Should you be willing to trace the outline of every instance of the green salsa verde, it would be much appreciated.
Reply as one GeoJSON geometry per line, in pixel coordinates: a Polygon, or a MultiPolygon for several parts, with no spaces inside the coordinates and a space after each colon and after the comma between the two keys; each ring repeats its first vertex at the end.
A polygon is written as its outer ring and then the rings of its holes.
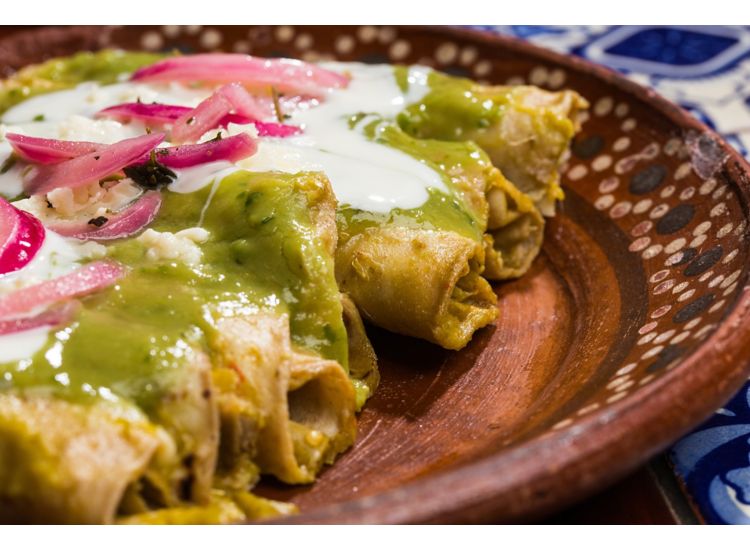
{"type": "Polygon", "coordinates": [[[165,192],[162,207],[152,229],[174,232],[201,224],[211,235],[201,247],[203,260],[197,265],[189,266],[176,260],[154,261],[147,258],[145,246],[135,238],[108,246],[108,256],[126,265],[129,272],[115,286],[83,300],[83,307],[75,322],[54,332],[45,346],[30,359],[0,365],[0,382],[5,387],[46,389],[61,397],[76,400],[116,396],[130,400],[148,412],[191,358],[191,347],[206,348],[217,317],[269,311],[288,315],[293,342],[298,348],[309,350],[347,366],[347,337],[331,258],[316,235],[309,209],[308,193],[320,192],[313,174],[255,173],[239,171],[204,189],[188,194],[165,192]]]}
{"type": "MultiPolygon", "coordinates": [[[[156,402],[189,358],[190,347],[206,348],[215,316],[263,310],[289,314],[292,338],[296,345],[347,365],[347,340],[331,258],[314,238],[303,194],[298,191],[308,175],[238,172],[222,180],[215,191],[209,186],[190,194],[165,192],[163,206],[151,229],[174,232],[201,224],[211,233],[209,241],[200,245],[203,257],[201,265],[191,267],[177,262],[149,262],[144,245],[133,238],[110,246],[107,254],[130,268],[129,274],[113,288],[87,298],[76,322],[55,332],[43,349],[32,358],[0,366],[0,387],[45,387],[70,400],[101,397],[102,390],[133,401],[145,409],[156,402]]],[[[388,224],[452,231],[481,243],[486,226],[486,214],[475,209],[464,193],[472,178],[480,180],[493,168],[486,154],[472,142],[419,139],[403,128],[404,121],[376,121],[356,129],[360,117],[352,113],[352,131],[363,131],[369,138],[413,156],[439,173],[450,192],[430,189],[427,202],[415,209],[395,209],[384,215],[340,205],[336,219],[341,240],[372,225],[388,224]]],[[[115,82],[120,75],[151,63],[162,55],[106,50],[50,61],[21,71],[0,87],[0,113],[34,95],[75,86],[82,81],[115,82]]],[[[395,67],[393,76],[401,87],[408,85],[403,68],[395,67]]],[[[466,101],[457,96],[458,110],[466,110],[466,101]]],[[[488,116],[479,105],[478,117],[488,116]]]]}
{"type": "MultiPolygon", "coordinates": [[[[419,101],[406,107],[397,117],[398,124],[406,132],[417,137],[448,140],[474,140],[481,131],[495,126],[500,123],[509,109],[527,113],[537,135],[545,135],[555,131],[569,138],[574,132],[574,123],[567,117],[548,109],[542,109],[523,101],[523,87],[505,86],[482,86],[469,79],[460,78],[433,71],[427,79],[431,90],[419,101]]],[[[400,66],[395,68],[397,80],[402,88],[408,89],[407,68],[400,66]]]]}

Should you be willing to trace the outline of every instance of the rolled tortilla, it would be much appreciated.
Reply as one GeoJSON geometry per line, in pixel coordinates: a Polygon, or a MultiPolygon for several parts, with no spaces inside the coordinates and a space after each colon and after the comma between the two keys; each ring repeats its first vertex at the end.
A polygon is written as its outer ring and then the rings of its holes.
{"type": "Polygon", "coordinates": [[[177,452],[185,473],[173,480],[173,487],[169,494],[178,496],[170,504],[180,501],[207,503],[210,498],[219,447],[219,410],[211,375],[211,361],[205,353],[192,350],[187,351],[192,355],[178,374],[178,380],[170,386],[170,391],[162,397],[152,417],[172,435],[177,445],[177,452]]]}
{"type": "Polygon", "coordinates": [[[388,330],[428,340],[449,349],[459,349],[467,344],[474,332],[496,318],[495,296],[488,282],[481,276],[484,260],[484,244],[452,232],[385,225],[371,227],[353,235],[337,249],[336,274],[341,288],[350,295],[365,318],[388,330]]]}
{"type": "Polygon", "coordinates": [[[247,420],[241,418],[233,421],[250,427],[233,431],[241,439],[232,443],[233,447],[253,456],[262,473],[268,473],[287,483],[306,483],[312,481],[320,468],[353,443],[356,430],[355,412],[356,402],[354,390],[346,372],[339,363],[294,350],[291,343],[288,317],[261,314],[252,316],[220,319],[213,344],[221,361],[221,369],[233,371],[235,384],[229,393],[229,404],[225,403],[224,394],[219,397],[223,417],[250,414],[247,420]]]}
{"type": "MultiPolygon", "coordinates": [[[[214,277],[194,277],[192,271],[180,269],[181,285],[161,275],[163,269],[179,269],[144,259],[140,243],[129,241],[121,256],[131,269],[115,290],[111,290],[86,303],[76,325],[78,331],[86,329],[84,342],[101,342],[101,346],[74,347],[78,354],[63,356],[76,384],[92,381],[130,404],[135,416],[115,417],[98,396],[75,405],[76,393],[63,399],[14,397],[13,406],[0,404],[0,465],[13,476],[0,477],[0,500],[13,503],[13,519],[92,523],[119,521],[167,521],[234,518],[239,509],[247,518],[288,510],[288,506],[267,505],[248,494],[262,472],[292,483],[311,482],[321,467],[354,442],[356,395],[345,366],[351,352],[358,376],[371,382],[376,365],[355,308],[346,316],[356,338],[348,343],[340,294],[336,285],[331,253],[336,245],[335,205],[327,178],[318,174],[235,174],[214,189],[203,221],[213,237],[202,252],[206,260],[245,240],[263,248],[240,248],[237,262],[221,274],[236,279],[243,300],[250,296],[258,302],[231,310],[203,298],[214,296],[214,277]],[[133,361],[154,335],[175,333],[195,347],[181,346],[167,369],[106,368],[107,353],[133,354],[133,361]],[[144,303],[155,310],[178,311],[160,324],[138,321],[144,303]],[[68,448],[88,451],[73,458],[66,455],[68,448]],[[298,322],[296,340],[291,320],[296,314],[298,322]],[[100,444],[115,453],[95,452],[100,444]],[[217,502],[217,492],[232,501],[217,502]],[[47,416],[61,419],[58,424],[47,421],[47,416]],[[235,224],[225,223],[230,214],[235,224]]],[[[185,223],[184,216],[201,212],[204,196],[167,194],[157,224],[185,223]]],[[[33,390],[46,380],[40,370],[25,383],[33,390]]],[[[76,344],[79,333],[72,331],[65,344],[76,344]]]]}
{"type": "Polygon", "coordinates": [[[367,399],[373,395],[380,381],[380,376],[375,352],[367,336],[363,322],[357,307],[348,295],[342,293],[341,297],[343,310],[344,322],[346,327],[349,345],[349,374],[354,384],[357,397],[357,410],[361,409],[367,399]]]}
{"type": "Polygon", "coordinates": [[[72,523],[110,523],[118,516],[186,502],[209,503],[218,446],[218,412],[210,377],[211,364],[204,354],[195,350],[185,350],[190,356],[187,366],[174,375],[169,384],[169,391],[162,395],[149,419],[136,407],[125,402],[115,405],[97,400],[91,403],[75,403],[38,392],[26,394],[0,393],[0,501],[12,502],[13,506],[0,506],[0,517],[10,514],[15,520],[72,523]]]}
{"type": "Polygon", "coordinates": [[[101,403],[93,406],[72,403],[44,395],[23,396],[4,392],[0,398],[0,519],[5,522],[84,523],[112,523],[128,486],[134,484],[149,470],[156,472],[176,463],[174,445],[169,436],[132,407],[116,407],[101,403]]]}
{"type": "Polygon", "coordinates": [[[488,178],[485,193],[488,204],[487,230],[485,235],[486,257],[484,276],[492,281],[519,277],[527,271],[538,254],[543,241],[544,219],[530,198],[521,192],[497,170],[488,178]]]}
{"type": "Polygon", "coordinates": [[[505,279],[519,277],[527,270],[538,253],[543,239],[544,219],[532,200],[508,180],[500,169],[494,166],[488,154],[471,141],[447,141],[415,138],[396,125],[390,125],[379,129],[379,139],[386,144],[399,149],[429,164],[437,171],[445,174],[446,185],[452,194],[462,202],[454,207],[463,208],[472,219],[470,226],[465,220],[449,221],[455,213],[441,204],[435,204],[432,209],[436,211],[429,225],[445,229],[459,230],[462,234],[476,238],[482,233],[486,251],[485,266],[482,275],[489,279],[505,279]]]}
{"type": "Polygon", "coordinates": [[[559,182],[559,169],[566,155],[572,138],[579,128],[579,113],[588,107],[586,100],[573,91],[549,92],[533,86],[489,86],[434,71],[429,74],[430,91],[419,101],[403,110],[398,117],[399,126],[415,137],[448,140],[473,141],[488,153],[493,162],[518,189],[528,195],[545,216],[554,215],[555,202],[563,197],[559,182]]]}
{"type": "Polygon", "coordinates": [[[386,215],[343,208],[338,214],[339,243],[336,255],[336,276],[342,291],[349,294],[363,316],[374,324],[395,332],[425,339],[449,349],[459,349],[467,344],[473,333],[496,319],[495,296],[486,278],[505,279],[523,275],[539,251],[543,236],[544,220],[533,202],[508,181],[483,151],[471,142],[452,142],[414,138],[395,125],[386,121],[377,125],[377,139],[385,145],[396,148],[421,160],[443,175],[447,192],[432,190],[426,203],[419,208],[408,210],[395,209],[386,215]]]}

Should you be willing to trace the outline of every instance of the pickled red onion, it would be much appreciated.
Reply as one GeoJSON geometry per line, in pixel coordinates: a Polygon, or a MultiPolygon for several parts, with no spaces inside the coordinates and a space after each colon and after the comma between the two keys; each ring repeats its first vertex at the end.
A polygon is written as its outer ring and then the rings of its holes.
{"type": "Polygon", "coordinates": [[[121,265],[107,261],[96,261],[85,265],[66,275],[24,288],[19,289],[0,297],[0,319],[5,319],[29,313],[37,308],[43,308],[70,298],[83,296],[110,286],[118,280],[125,274],[125,270],[121,265]]]}
{"type": "Polygon", "coordinates": [[[96,151],[105,146],[101,144],[84,141],[67,141],[27,136],[9,132],[5,137],[19,157],[28,162],[36,164],[54,164],[96,151]]]}
{"type": "Polygon", "coordinates": [[[46,326],[56,326],[64,324],[73,318],[80,308],[80,302],[74,300],[70,300],[42,312],[37,315],[4,320],[0,320],[0,335],[9,334],[46,326]]]}
{"type": "Polygon", "coordinates": [[[196,141],[206,132],[214,128],[218,127],[224,116],[232,111],[233,107],[232,103],[223,95],[217,92],[213,94],[208,98],[200,103],[196,108],[183,114],[174,122],[171,133],[171,141],[179,143],[183,143],[189,141],[196,141]]]}
{"type": "Polygon", "coordinates": [[[107,145],[92,153],[88,153],[60,163],[52,165],[35,166],[25,178],[24,185],[25,190],[29,195],[43,194],[60,187],[75,188],[100,180],[118,172],[151,151],[164,140],[165,135],[160,133],[140,136],[123,140],[111,145],[107,145]]]}
{"type": "MultiPolygon", "coordinates": [[[[211,162],[222,161],[236,162],[253,155],[257,149],[256,141],[245,133],[221,139],[213,140],[198,144],[190,144],[173,147],[157,149],[156,154],[157,161],[167,167],[180,169],[211,162]]],[[[145,162],[149,158],[143,157],[140,161],[145,162]]]]}
{"type": "Polygon", "coordinates": [[[138,81],[224,82],[238,82],[248,86],[263,87],[272,86],[283,92],[293,92],[319,96],[329,89],[346,87],[349,80],[346,76],[309,63],[290,59],[269,59],[240,54],[227,54],[213,53],[171,57],[138,70],[132,75],[131,80],[138,81]]]}
{"type": "Polygon", "coordinates": [[[192,108],[183,106],[157,103],[125,103],[106,108],[95,114],[96,118],[111,118],[123,121],[133,119],[142,121],[148,124],[160,124],[171,123],[186,113],[192,110],[192,108]]]}
{"type": "MultiPolygon", "coordinates": [[[[146,123],[159,124],[170,124],[175,122],[179,117],[193,110],[188,107],[174,105],[154,103],[150,104],[134,103],[126,103],[107,108],[97,113],[97,117],[108,117],[120,120],[140,120],[146,123]]],[[[264,122],[256,118],[236,113],[228,113],[216,125],[225,128],[231,123],[243,125],[254,123],[260,137],[287,137],[300,134],[302,130],[298,126],[269,122],[264,122]]]]}
{"type": "Polygon", "coordinates": [[[89,222],[49,222],[48,227],[60,235],[85,240],[110,240],[128,237],[138,232],[149,224],[156,216],[161,205],[161,194],[157,191],[147,191],[122,211],[110,216],[104,224],[98,227],[89,222]]]}
{"type": "Polygon", "coordinates": [[[16,208],[10,203],[4,199],[0,198],[0,275],[19,270],[29,263],[33,259],[44,242],[46,232],[40,221],[32,215],[16,208]]]}

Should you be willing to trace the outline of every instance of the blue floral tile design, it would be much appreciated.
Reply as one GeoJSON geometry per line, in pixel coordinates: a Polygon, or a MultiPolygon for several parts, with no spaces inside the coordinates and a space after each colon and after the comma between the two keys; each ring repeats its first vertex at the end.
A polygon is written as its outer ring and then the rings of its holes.
{"type": "Polygon", "coordinates": [[[602,35],[587,45],[582,51],[585,57],[600,63],[632,72],[641,72],[656,76],[684,78],[698,78],[726,70],[750,51],[750,36],[745,29],[732,27],[708,27],[686,28],[664,27],[619,27],[602,35]]]}
{"type": "Polygon", "coordinates": [[[605,49],[606,54],[621,56],[678,66],[699,65],[713,59],[738,43],[738,39],[731,36],[714,35],[689,30],[666,27],[657,27],[637,30],[623,39],[616,40],[612,45],[605,49]]]}
{"type": "MultiPolygon", "coordinates": [[[[723,135],[730,144],[747,157],[750,150],[750,27],[578,26],[484,26],[478,28],[518,37],[557,51],[578,55],[618,70],[637,82],[655,89],[662,95],[684,107],[696,117],[723,135]]],[[[674,445],[668,455],[694,507],[708,524],[750,524],[750,382],[731,401],[703,425],[674,445]]]]}
{"type": "Polygon", "coordinates": [[[693,501],[699,508],[704,519],[711,523],[750,524],[750,385],[747,386],[700,428],[677,443],[670,452],[674,468],[685,484],[693,501]]]}

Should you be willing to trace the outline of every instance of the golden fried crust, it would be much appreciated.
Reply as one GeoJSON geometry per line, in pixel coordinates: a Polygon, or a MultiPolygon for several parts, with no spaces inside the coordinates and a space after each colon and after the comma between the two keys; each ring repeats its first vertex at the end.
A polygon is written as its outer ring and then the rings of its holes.
{"type": "Polygon", "coordinates": [[[545,221],[540,212],[529,197],[522,193],[501,174],[499,170],[494,170],[493,178],[489,178],[486,193],[489,210],[485,239],[486,247],[485,277],[492,280],[514,278],[524,274],[538,254],[542,244],[545,221]]]}
{"type": "Polygon", "coordinates": [[[401,227],[373,227],[355,235],[338,249],[336,259],[336,275],[341,289],[352,297],[363,316],[377,325],[392,331],[425,339],[449,349],[459,349],[467,344],[474,332],[494,320],[497,314],[495,296],[489,284],[481,275],[484,258],[483,245],[452,232],[427,230],[401,227]]]}
{"type": "Polygon", "coordinates": [[[105,405],[85,406],[43,396],[22,397],[6,393],[0,395],[0,520],[15,522],[76,523],[109,523],[113,521],[119,503],[127,487],[141,476],[164,443],[164,436],[144,418],[132,418],[136,413],[132,410],[123,415],[105,405]]]}
{"type": "MultiPolygon", "coordinates": [[[[221,368],[234,370],[241,381],[232,395],[241,396],[246,406],[243,413],[252,417],[258,430],[249,434],[255,441],[241,442],[239,447],[252,448],[261,472],[271,474],[288,483],[310,483],[321,466],[353,443],[355,435],[355,396],[352,384],[343,368],[336,362],[297,352],[292,349],[287,316],[260,314],[254,316],[227,318],[219,321],[213,347],[217,350],[221,368]]],[[[224,401],[220,395],[220,406],[224,407],[224,401]]]]}

